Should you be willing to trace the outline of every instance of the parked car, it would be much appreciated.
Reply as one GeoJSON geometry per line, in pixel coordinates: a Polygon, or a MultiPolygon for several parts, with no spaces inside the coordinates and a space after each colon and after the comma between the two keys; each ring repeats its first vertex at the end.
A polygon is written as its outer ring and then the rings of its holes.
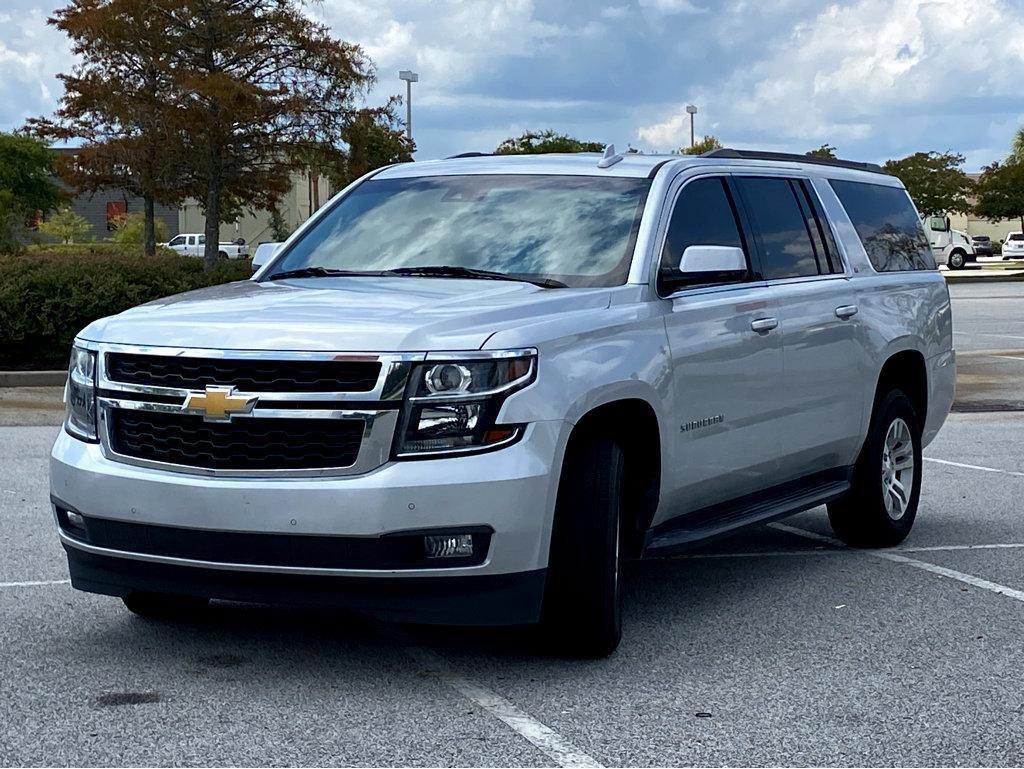
{"type": "Polygon", "coordinates": [[[1007,234],[1002,246],[1002,258],[1005,260],[1020,259],[1024,258],[1024,235],[1020,232],[1011,232],[1007,234]]]}
{"type": "Polygon", "coordinates": [[[953,401],[955,371],[950,298],[917,213],[901,182],[873,165],[723,149],[701,157],[613,153],[476,157],[393,165],[355,181],[294,234],[251,279],[146,304],[91,324],[78,334],[72,351],[65,426],[52,448],[50,480],[56,521],[75,589],[121,597],[129,610],[148,618],[205,611],[210,599],[349,606],[402,621],[491,625],[539,623],[551,645],[577,655],[606,655],[620,642],[622,561],[678,551],[719,535],[824,505],[836,536],[855,547],[893,547],[908,535],[919,510],[923,448],[936,436],[953,401]]]}
{"type": "Polygon", "coordinates": [[[978,256],[985,256],[989,257],[993,256],[993,244],[990,237],[986,235],[973,235],[971,239],[975,254],[978,256]]]}
{"type": "MultiPolygon", "coordinates": [[[[175,251],[180,254],[191,256],[204,256],[206,239],[205,234],[187,233],[178,235],[162,246],[175,251]]],[[[248,256],[248,248],[242,239],[232,242],[219,242],[219,256],[223,259],[240,259],[248,256]]]]}
{"type": "Polygon", "coordinates": [[[937,263],[946,265],[951,269],[962,269],[969,262],[975,262],[977,258],[972,239],[964,232],[951,229],[949,217],[937,216],[931,216],[923,220],[929,235],[929,240],[937,263]]]}

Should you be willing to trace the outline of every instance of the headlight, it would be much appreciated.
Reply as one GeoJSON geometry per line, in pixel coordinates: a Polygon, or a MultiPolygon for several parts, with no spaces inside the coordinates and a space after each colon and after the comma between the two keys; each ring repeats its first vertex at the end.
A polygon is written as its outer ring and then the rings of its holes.
{"type": "Polygon", "coordinates": [[[66,389],[66,402],[67,406],[66,429],[72,435],[82,440],[93,442],[97,441],[96,418],[95,373],[96,356],[94,352],[77,347],[73,347],[70,360],[68,381],[66,389]]]}
{"type": "Polygon", "coordinates": [[[500,407],[509,395],[529,385],[536,377],[536,351],[530,350],[490,354],[481,353],[480,357],[460,356],[445,360],[438,356],[413,368],[407,390],[400,432],[395,451],[396,458],[451,453],[469,453],[488,450],[512,443],[521,435],[522,425],[497,425],[496,420],[500,407]]]}

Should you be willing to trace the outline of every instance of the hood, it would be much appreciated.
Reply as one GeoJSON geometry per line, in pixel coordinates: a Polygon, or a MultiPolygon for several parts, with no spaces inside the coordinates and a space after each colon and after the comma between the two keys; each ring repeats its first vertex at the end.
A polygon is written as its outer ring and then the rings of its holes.
{"type": "Polygon", "coordinates": [[[244,350],[380,352],[480,349],[496,328],[515,320],[609,306],[609,289],[546,289],[527,283],[483,280],[410,277],[334,277],[267,282],[243,281],[185,293],[151,302],[91,324],[78,335],[81,340],[135,345],[244,350]]]}

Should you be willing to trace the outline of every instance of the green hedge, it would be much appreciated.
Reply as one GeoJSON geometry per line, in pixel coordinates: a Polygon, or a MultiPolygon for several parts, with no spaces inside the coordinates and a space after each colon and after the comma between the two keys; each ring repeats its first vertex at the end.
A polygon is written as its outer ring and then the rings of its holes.
{"type": "Polygon", "coordinates": [[[75,334],[95,319],[117,313],[151,300],[193,289],[248,278],[251,272],[250,260],[223,262],[213,271],[205,273],[200,259],[163,254],[150,258],[116,249],[107,244],[85,244],[80,246],[61,246],[50,249],[34,249],[16,256],[0,257],[0,369],[23,368],[62,368],[67,365],[70,346],[75,334]]]}

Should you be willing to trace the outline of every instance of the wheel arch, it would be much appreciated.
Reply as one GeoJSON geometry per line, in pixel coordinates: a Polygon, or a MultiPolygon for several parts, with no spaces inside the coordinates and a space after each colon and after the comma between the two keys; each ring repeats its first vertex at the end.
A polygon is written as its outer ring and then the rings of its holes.
{"type": "Polygon", "coordinates": [[[880,370],[875,389],[872,405],[872,414],[880,400],[891,388],[898,387],[907,395],[913,405],[918,429],[923,430],[927,420],[929,389],[926,360],[922,353],[916,349],[903,349],[889,355],[880,370]]]}
{"type": "Polygon", "coordinates": [[[648,400],[635,396],[606,401],[590,408],[574,423],[568,438],[562,464],[562,472],[578,444],[599,435],[613,438],[623,449],[625,456],[625,484],[623,510],[626,525],[624,529],[628,555],[637,556],[642,548],[643,537],[657,510],[661,492],[662,462],[662,433],[656,409],[648,400]]]}

